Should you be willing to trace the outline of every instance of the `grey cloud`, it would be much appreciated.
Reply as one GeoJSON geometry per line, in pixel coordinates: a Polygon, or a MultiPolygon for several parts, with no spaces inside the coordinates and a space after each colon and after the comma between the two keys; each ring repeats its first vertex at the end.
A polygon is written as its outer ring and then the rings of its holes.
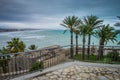
{"type": "MultiPolygon", "coordinates": [[[[93,14],[94,14],[100,17],[118,16],[120,13],[120,5],[119,7],[120,0],[0,0],[0,21],[27,21],[31,20],[33,15],[47,16],[51,16],[62,15],[69,13],[73,13],[73,14],[77,12],[82,12],[83,11],[87,13],[88,15],[93,14]]],[[[83,15],[80,13],[79,13],[79,15],[83,15]]]]}

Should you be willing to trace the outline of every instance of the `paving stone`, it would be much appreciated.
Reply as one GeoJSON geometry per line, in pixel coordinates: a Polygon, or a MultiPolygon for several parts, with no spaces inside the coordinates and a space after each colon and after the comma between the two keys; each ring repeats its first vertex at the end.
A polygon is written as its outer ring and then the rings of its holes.
{"type": "Polygon", "coordinates": [[[120,73],[119,75],[120,69],[117,69],[105,67],[95,67],[87,66],[83,66],[73,65],[75,66],[67,67],[68,68],[58,70],[48,73],[45,75],[34,78],[31,80],[120,80],[120,73]]]}

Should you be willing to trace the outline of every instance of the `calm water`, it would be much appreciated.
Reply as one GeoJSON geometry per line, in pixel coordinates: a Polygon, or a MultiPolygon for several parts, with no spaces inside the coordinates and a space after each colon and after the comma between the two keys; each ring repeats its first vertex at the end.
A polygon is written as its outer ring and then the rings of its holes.
{"type": "MultiPolygon", "coordinates": [[[[34,30],[30,31],[24,31],[10,32],[6,32],[0,33],[0,49],[4,46],[6,46],[6,42],[10,40],[11,40],[11,38],[17,37],[24,41],[27,47],[32,44],[34,44],[38,46],[38,48],[41,48],[54,45],[69,45],[70,43],[70,37],[69,32],[66,32],[64,35],[63,32],[65,31],[61,30],[34,30]]],[[[98,45],[98,41],[99,42],[97,38],[93,37],[92,38],[91,44],[92,43],[93,43],[97,45],[98,45]]],[[[82,44],[82,39],[83,38],[79,37],[79,44],[82,44]]],[[[112,44],[114,43],[110,42],[106,45],[116,45],[116,43],[112,44]]],[[[117,39],[120,40],[119,36],[117,39]]],[[[75,40],[74,38],[74,42],[75,44],[75,40]]],[[[87,44],[87,39],[86,42],[87,44]]]]}

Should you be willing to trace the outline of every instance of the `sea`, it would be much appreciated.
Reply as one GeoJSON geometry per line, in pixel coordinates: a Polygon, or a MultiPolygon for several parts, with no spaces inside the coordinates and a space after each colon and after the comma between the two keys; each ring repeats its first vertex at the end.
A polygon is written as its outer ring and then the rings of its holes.
{"type": "MultiPolygon", "coordinates": [[[[70,34],[68,30],[65,34],[64,31],[65,30],[28,30],[30,31],[26,30],[25,31],[21,31],[9,32],[1,32],[0,35],[0,50],[1,48],[6,46],[8,41],[10,41],[12,38],[17,37],[15,38],[20,38],[20,40],[24,41],[24,42],[26,45],[26,50],[30,45],[35,44],[38,48],[38,49],[50,46],[57,45],[63,46],[70,45],[70,34]]],[[[93,36],[92,36],[91,40],[91,44],[98,45],[99,43],[99,39],[93,36]]],[[[109,42],[105,45],[112,46],[116,46],[117,44],[117,42],[111,43],[113,42],[109,42]]],[[[79,36],[79,44],[82,44],[82,38],[83,37],[79,36]]],[[[120,37],[118,35],[117,40],[120,41],[120,37]]],[[[74,41],[73,41],[75,45],[75,35],[72,37],[74,37],[74,41]]],[[[87,35],[86,37],[86,46],[87,44],[87,35]]]]}

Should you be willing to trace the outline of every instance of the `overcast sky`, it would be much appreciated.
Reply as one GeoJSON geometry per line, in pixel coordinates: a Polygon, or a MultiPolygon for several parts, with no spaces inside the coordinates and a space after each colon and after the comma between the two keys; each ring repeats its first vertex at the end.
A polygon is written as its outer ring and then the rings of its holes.
{"type": "Polygon", "coordinates": [[[85,16],[92,15],[90,14],[98,16],[100,19],[104,19],[104,23],[107,24],[109,24],[108,23],[112,25],[118,21],[117,17],[115,17],[120,15],[120,0],[0,0],[0,27],[15,28],[38,28],[61,29],[63,28],[60,24],[65,17],[70,15],[74,15],[79,17],[82,18],[85,16]]]}

